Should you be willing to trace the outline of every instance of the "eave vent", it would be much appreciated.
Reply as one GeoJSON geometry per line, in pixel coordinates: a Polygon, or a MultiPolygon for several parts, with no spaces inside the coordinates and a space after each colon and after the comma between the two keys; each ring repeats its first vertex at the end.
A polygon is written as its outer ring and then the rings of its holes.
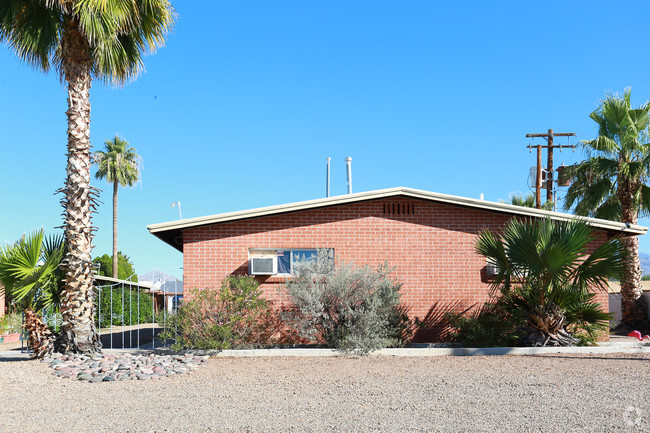
{"type": "Polygon", "coordinates": [[[384,203],[383,206],[383,215],[414,215],[415,211],[415,206],[411,203],[384,203]]]}

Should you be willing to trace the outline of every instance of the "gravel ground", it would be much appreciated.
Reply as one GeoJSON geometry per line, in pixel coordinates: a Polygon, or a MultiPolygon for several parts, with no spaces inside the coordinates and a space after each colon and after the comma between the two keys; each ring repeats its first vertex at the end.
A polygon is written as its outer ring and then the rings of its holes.
{"type": "Polygon", "coordinates": [[[410,358],[405,357],[317,358],[211,358],[206,367],[192,373],[159,381],[116,382],[96,384],[55,377],[47,366],[37,361],[0,362],[0,432],[7,432],[290,432],[476,432],[650,432],[650,354],[616,354],[611,355],[568,355],[410,358]]]}

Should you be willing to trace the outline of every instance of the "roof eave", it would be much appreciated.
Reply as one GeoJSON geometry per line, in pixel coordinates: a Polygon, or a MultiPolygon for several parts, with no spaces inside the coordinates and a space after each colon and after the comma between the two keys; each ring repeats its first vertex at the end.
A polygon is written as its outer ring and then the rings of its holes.
{"type": "Polygon", "coordinates": [[[402,187],[344,195],[286,204],[220,214],[149,225],[147,229],[158,238],[182,251],[182,241],[178,241],[182,234],[182,230],[194,227],[292,212],[316,208],[333,206],[361,201],[372,200],[402,195],[419,199],[469,207],[489,211],[506,213],[527,217],[549,217],[556,220],[567,221],[577,218],[583,219],[594,227],[631,235],[641,235],[647,232],[647,227],[636,225],[628,225],[620,222],[593,218],[579,217],[569,214],[482,200],[449,195],[402,187]]]}

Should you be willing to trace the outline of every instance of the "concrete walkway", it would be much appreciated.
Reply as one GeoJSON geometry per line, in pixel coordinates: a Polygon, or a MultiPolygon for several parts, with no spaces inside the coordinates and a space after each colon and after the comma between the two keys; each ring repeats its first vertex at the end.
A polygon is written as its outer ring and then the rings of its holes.
{"type": "MultiPolygon", "coordinates": [[[[479,348],[457,347],[429,347],[381,349],[370,353],[369,356],[410,357],[463,356],[531,355],[550,354],[597,354],[620,353],[650,353],[650,342],[639,342],[626,339],[601,343],[599,346],[583,347],[499,347],[479,348]]],[[[211,356],[232,358],[239,357],[329,357],[345,355],[340,351],[332,349],[312,348],[288,348],[284,349],[225,350],[211,356]]],[[[0,352],[0,362],[11,361],[21,361],[29,359],[29,355],[18,350],[0,352]]],[[[103,349],[104,353],[149,353],[152,351],[140,349],[103,349]]],[[[168,349],[156,349],[156,352],[172,352],[168,349]]]]}

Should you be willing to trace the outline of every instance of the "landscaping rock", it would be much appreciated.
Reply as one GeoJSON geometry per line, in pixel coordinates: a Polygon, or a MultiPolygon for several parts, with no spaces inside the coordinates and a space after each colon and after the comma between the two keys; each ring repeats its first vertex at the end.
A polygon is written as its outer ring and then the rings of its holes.
{"type": "Polygon", "coordinates": [[[158,355],[154,354],[144,355],[125,354],[117,356],[111,355],[67,355],[53,354],[42,361],[52,368],[55,376],[62,378],[69,378],[94,383],[133,380],[159,380],[164,377],[188,373],[206,364],[210,356],[195,356],[191,354],[179,355],[158,355]]]}

